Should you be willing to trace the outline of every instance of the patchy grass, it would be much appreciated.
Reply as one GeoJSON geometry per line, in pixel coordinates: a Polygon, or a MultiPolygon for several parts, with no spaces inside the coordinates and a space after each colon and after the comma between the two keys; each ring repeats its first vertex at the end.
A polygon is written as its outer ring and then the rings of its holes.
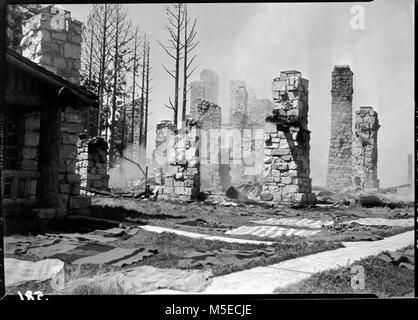
{"type": "Polygon", "coordinates": [[[351,289],[351,266],[356,265],[360,265],[364,268],[365,274],[365,289],[360,293],[370,293],[375,294],[380,297],[396,297],[403,296],[414,290],[414,271],[399,267],[374,257],[369,257],[355,262],[350,266],[333,269],[315,274],[308,278],[288,287],[275,289],[275,293],[282,294],[291,294],[295,293],[300,294],[333,294],[358,293],[361,292],[351,289]]]}
{"type": "MultiPolygon", "coordinates": [[[[178,203],[161,200],[157,201],[121,199],[102,197],[94,197],[93,202],[94,207],[93,216],[100,218],[110,218],[119,221],[127,221],[139,224],[146,224],[205,234],[254,240],[276,241],[276,239],[264,238],[247,235],[226,235],[222,230],[203,227],[196,227],[178,224],[187,221],[201,219],[209,223],[221,224],[231,229],[245,225],[254,225],[250,220],[260,220],[275,217],[281,218],[286,217],[342,221],[357,219],[361,217],[396,218],[406,218],[414,215],[413,208],[399,208],[391,209],[386,207],[366,208],[360,206],[338,207],[321,207],[296,209],[285,207],[268,208],[257,205],[250,205],[234,207],[225,207],[217,205],[206,204],[202,202],[178,203]]],[[[385,237],[413,229],[411,228],[394,228],[386,229],[372,228],[371,233],[385,237]]],[[[325,234],[324,240],[345,241],[350,241],[350,237],[343,238],[339,235],[325,234]]]]}
{"type": "Polygon", "coordinates": [[[114,242],[114,244],[121,247],[130,248],[145,246],[157,249],[160,253],[143,260],[136,265],[149,265],[161,268],[177,268],[177,263],[189,252],[195,250],[206,250],[210,251],[219,249],[244,250],[248,250],[261,249],[269,247],[273,247],[276,251],[276,255],[262,260],[255,260],[241,267],[230,265],[215,265],[211,267],[212,271],[215,276],[229,273],[264,265],[271,264],[290,259],[323,251],[336,249],[343,246],[337,242],[319,240],[315,241],[309,241],[300,237],[284,237],[276,239],[276,243],[272,246],[249,244],[229,243],[221,241],[216,241],[201,239],[195,239],[164,232],[159,234],[142,230],[141,229],[140,233],[126,240],[114,242]]]}

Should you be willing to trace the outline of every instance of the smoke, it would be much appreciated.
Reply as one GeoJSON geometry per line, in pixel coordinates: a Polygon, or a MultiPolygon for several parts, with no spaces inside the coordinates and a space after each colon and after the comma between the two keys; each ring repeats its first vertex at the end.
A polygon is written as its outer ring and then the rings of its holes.
{"type": "MultiPolygon", "coordinates": [[[[122,189],[124,190],[133,189],[136,187],[140,187],[141,183],[146,179],[144,175],[138,166],[126,159],[122,157],[118,159],[116,166],[109,170],[109,185],[111,189],[122,189]]],[[[146,153],[146,148],[137,144],[132,145],[128,145],[123,152],[123,156],[138,163],[145,172],[147,164],[146,153]]]]}

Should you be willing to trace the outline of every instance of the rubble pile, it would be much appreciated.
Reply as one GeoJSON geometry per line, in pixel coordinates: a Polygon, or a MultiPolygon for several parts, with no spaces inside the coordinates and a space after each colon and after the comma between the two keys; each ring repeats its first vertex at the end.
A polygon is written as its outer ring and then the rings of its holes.
{"type": "Polygon", "coordinates": [[[308,103],[308,80],[302,78],[300,72],[294,71],[281,72],[280,78],[274,79],[272,88],[275,106],[272,115],[267,116],[264,131],[264,148],[263,189],[260,195],[260,200],[280,202],[293,205],[303,205],[315,202],[315,196],[311,191],[310,165],[309,156],[310,147],[309,143],[310,137],[310,132],[307,127],[308,103]]]}

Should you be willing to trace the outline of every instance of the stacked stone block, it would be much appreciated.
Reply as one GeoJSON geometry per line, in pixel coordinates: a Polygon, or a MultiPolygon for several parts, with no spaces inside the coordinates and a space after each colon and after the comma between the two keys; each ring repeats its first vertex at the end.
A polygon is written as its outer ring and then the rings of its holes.
{"type": "Polygon", "coordinates": [[[352,127],[352,105],[353,83],[353,74],[348,65],[335,66],[332,75],[332,88],[331,93],[332,97],[331,118],[331,132],[327,178],[326,183],[328,189],[335,190],[342,190],[352,186],[352,144],[353,140],[352,127]]]}
{"type": "Polygon", "coordinates": [[[22,29],[23,33],[23,37],[21,41],[22,55],[37,63],[58,75],[74,83],[79,84],[80,80],[79,70],[81,66],[81,43],[82,23],[76,20],[70,18],[68,14],[65,15],[55,11],[52,6],[46,12],[42,12],[25,21],[22,29]]]}
{"type": "Polygon", "coordinates": [[[371,106],[363,106],[356,112],[355,125],[355,134],[353,150],[353,185],[357,187],[358,186],[364,188],[379,188],[379,180],[377,176],[377,162],[378,158],[377,139],[378,129],[380,128],[377,111],[376,113],[371,106]]]}
{"type": "Polygon", "coordinates": [[[91,203],[90,198],[80,195],[80,188],[81,178],[80,174],[76,172],[76,168],[78,152],[77,144],[79,137],[79,133],[84,131],[84,126],[83,121],[78,110],[71,107],[65,107],[62,113],[61,132],[60,158],[59,169],[59,192],[60,202],[57,211],[57,216],[63,216],[70,210],[87,209],[91,203]]]}
{"type": "Polygon", "coordinates": [[[315,202],[315,196],[311,192],[310,164],[309,155],[310,147],[309,143],[310,137],[310,132],[307,127],[308,105],[308,80],[302,78],[300,72],[294,71],[281,72],[280,77],[274,79],[272,88],[274,104],[273,113],[266,118],[264,133],[264,149],[263,186],[260,198],[267,201],[273,201],[296,206],[305,205],[315,202]]]}
{"type": "Polygon", "coordinates": [[[169,155],[169,168],[166,172],[164,181],[163,196],[160,198],[175,200],[188,201],[197,198],[200,192],[200,172],[199,149],[199,141],[200,129],[195,121],[188,119],[185,128],[178,130],[173,138],[168,140],[169,155]]]}
{"type": "Polygon", "coordinates": [[[210,193],[221,193],[222,189],[221,182],[221,115],[221,108],[217,105],[201,99],[197,103],[197,111],[194,117],[198,124],[201,130],[200,157],[200,170],[201,190],[210,193]]]}
{"type": "Polygon", "coordinates": [[[78,141],[78,160],[76,168],[81,177],[81,186],[83,187],[92,188],[100,190],[108,191],[109,187],[109,176],[107,172],[108,143],[102,137],[95,137],[91,139],[84,137],[78,141]]]}

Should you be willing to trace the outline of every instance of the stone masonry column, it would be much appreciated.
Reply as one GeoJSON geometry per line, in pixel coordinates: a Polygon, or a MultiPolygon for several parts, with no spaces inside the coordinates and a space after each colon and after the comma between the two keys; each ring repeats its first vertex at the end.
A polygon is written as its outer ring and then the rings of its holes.
{"type": "Polygon", "coordinates": [[[197,121],[201,130],[200,159],[201,164],[200,169],[201,190],[205,192],[209,192],[214,194],[222,192],[221,177],[221,108],[217,105],[205,100],[199,100],[197,104],[197,112],[193,115],[193,119],[197,121]]]}
{"type": "Polygon", "coordinates": [[[302,78],[299,71],[283,71],[278,78],[273,79],[272,91],[275,106],[271,115],[266,118],[264,133],[264,151],[265,157],[263,171],[263,188],[260,196],[261,200],[278,202],[294,206],[308,205],[316,201],[315,196],[311,191],[310,164],[309,154],[310,150],[310,132],[307,127],[308,107],[308,80],[302,78]]]}
{"type": "Polygon", "coordinates": [[[332,74],[332,86],[331,93],[332,97],[331,118],[331,133],[328,163],[328,168],[326,184],[327,188],[338,191],[352,186],[352,125],[352,105],[353,83],[353,73],[347,65],[334,66],[332,74]]]}
{"type": "Polygon", "coordinates": [[[355,125],[355,134],[353,150],[353,185],[364,188],[379,188],[379,180],[377,176],[377,162],[378,158],[377,137],[378,129],[380,128],[377,111],[376,113],[371,106],[363,106],[356,112],[355,125]]]}
{"type": "Polygon", "coordinates": [[[187,119],[185,128],[179,130],[173,139],[169,139],[168,144],[169,164],[169,168],[165,174],[163,193],[159,198],[164,199],[185,201],[189,201],[198,197],[200,192],[200,170],[199,149],[200,129],[194,120],[187,119]]]}

